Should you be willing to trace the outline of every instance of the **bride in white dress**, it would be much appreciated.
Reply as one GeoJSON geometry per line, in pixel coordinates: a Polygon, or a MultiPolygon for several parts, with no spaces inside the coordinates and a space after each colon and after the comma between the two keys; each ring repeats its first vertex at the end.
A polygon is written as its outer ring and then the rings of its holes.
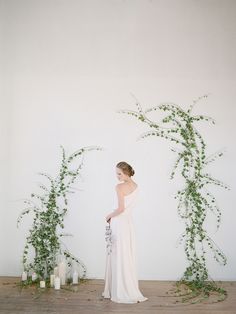
{"type": "Polygon", "coordinates": [[[138,193],[138,186],[131,178],[134,174],[133,168],[125,162],[121,162],[116,165],[116,172],[118,180],[123,182],[116,186],[118,201],[118,208],[105,217],[110,226],[112,234],[111,238],[112,242],[111,247],[111,253],[106,255],[105,286],[102,295],[104,298],[108,298],[117,303],[135,303],[144,301],[149,299],[142,295],[139,289],[136,265],[136,256],[135,239],[134,226],[132,216],[132,212],[135,205],[138,193]]]}

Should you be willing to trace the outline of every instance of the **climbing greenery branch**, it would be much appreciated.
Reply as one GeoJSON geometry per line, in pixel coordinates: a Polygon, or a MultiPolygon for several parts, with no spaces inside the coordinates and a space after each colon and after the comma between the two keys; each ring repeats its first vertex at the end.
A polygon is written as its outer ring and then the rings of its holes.
{"type": "Polygon", "coordinates": [[[223,155],[223,150],[206,157],[206,144],[203,138],[196,128],[194,124],[200,120],[209,122],[215,124],[215,121],[210,117],[202,115],[192,115],[194,105],[202,99],[208,97],[205,95],[196,100],[189,106],[188,110],[184,110],[178,105],[171,103],[164,103],[145,110],[141,106],[137,101],[137,111],[127,110],[120,110],[119,113],[124,113],[132,116],[148,126],[152,130],[142,133],[139,139],[155,136],[164,138],[176,144],[179,149],[171,149],[178,155],[172,171],[170,178],[173,179],[178,168],[185,182],[183,189],[179,190],[175,196],[178,201],[178,206],[177,208],[179,216],[184,219],[185,225],[185,231],[180,238],[180,243],[184,242],[184,249],[188,262],[188,266],[180,280],[177,282],[177,286],[185,285],[189,287],[190,291],[189,295],[182,300],[187,301],[197,297],[197,301],[208,297],[211,291],[218,292],[220,296],[219,302],[227,296],[227,292],[223,289],[218,287],[214,281],[210,278],[206,264],[206,258],[207,248],[211,250],[216,261],[222,265],[225,265],[227,261],[226,257],[222,251],[208,234],[204,224],[207,214],[210,210],[216,217],[218,230],[221,220],[221,213],[215,198],[206,188],[210,185],[215,185],[229,190],[229,187],[221,181],[211,176],[206,169],[207,165],[223,155]],[[148,117],[148,114],[157,111],[163,111],[165,116],[160,122],[155,122],[148,117]]]}
{"type": "Polygon", "coordinates": [[[41,191],[39,194],[35,193],[31,193],[31,199],[25,199],[24,202],[26,206],[17,219],[17,228],[24,215],[31,213],[33,216],[33,224],[26,239],[26,242],[23,253],[23,266],[25,271],[33,271],[37,274],[39,278],[43,278],[48,281],[51,273],[56,265],[57,257],[63,254],[69,267],[74,261],[82,271],[81,279],[84,279],[86,275],[86,268],[83,262],[70,253],[68,249],[62,241],[62,237],[71,236],[71,234],[61,232],[64,227],[64,219],[68,209],[68,193],[75,193],[73,185],[79,176],[84,163],[84,154],[90,151],[103,149],[97,146],[91,146],[82,148],[67,157],[63,146],[61,146],[62,154],[62,158],[58,176],[54,178],[45,173],[38,173],[47,179],[49,184],[47,186],[43,184],[39,184],[41,191]],[[30,248],[33,248],[35,255],[34,260],[29,262],[30,248]],[[78,164],[74,163],[77,159],[78,164]]]}

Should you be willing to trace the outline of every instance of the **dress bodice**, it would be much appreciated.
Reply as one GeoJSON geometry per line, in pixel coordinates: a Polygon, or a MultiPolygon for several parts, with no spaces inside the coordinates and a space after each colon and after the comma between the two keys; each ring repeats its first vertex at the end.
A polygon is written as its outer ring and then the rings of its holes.
{"type": "Polygon", "coordinates": [[[125,209],[123,213],[126,214],[124,213],[129,214],[127,213],[131,212],[132,208],[135,207],[138,195],[138,186],[134,191],[129,194],[124,196],[125,209]]]}

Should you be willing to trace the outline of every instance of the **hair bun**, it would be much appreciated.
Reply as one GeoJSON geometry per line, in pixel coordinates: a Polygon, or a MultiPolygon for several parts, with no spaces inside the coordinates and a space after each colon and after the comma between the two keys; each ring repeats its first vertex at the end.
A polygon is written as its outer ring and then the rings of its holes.
{"type": "Polygon", "coordinates": [[[132,177],[135,173],[134,169],[132,167],[131,169],[131,175],[132,177]]]}

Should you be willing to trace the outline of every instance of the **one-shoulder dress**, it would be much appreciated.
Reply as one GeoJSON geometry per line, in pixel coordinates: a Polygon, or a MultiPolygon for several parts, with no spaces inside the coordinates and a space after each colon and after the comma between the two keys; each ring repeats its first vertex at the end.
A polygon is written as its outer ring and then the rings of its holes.
{"type": "Polygon", "coordinates": [[[135,303],[144,301],[149,299],[146,296],[145,298],[139,289],[137,274],[136,255],[135,231],[132,213],[134,208],[135,208],[138,195],[138,186],[134,191],[124,197],[125,207],[124,212],[110,219],[110,226],[112,234],[111,237],[111,253],[106,255],[105,282],[104,290],[102,294],[103,298],[108,298],[112,301],[119,303],[135,303]]]}

